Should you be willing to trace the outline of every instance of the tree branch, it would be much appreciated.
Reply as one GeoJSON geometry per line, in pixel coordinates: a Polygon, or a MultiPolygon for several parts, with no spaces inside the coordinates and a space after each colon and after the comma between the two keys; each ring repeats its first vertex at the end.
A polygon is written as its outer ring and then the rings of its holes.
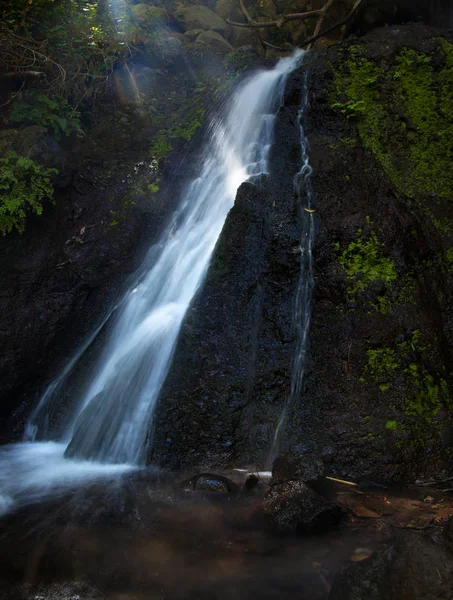
{"type": "Polygon", "coordinates": [[[322,25],[327,15],[335,0],[329,0],[323,8],[318,10],[304,13],[291,13],[287,15],[283,15],[279,20],[264,22],[258,22],[252,19],[244,4],[244,0],[239,0],[241,7],[243,13],[248,22],[244,23],[234,22],[227,19],[228,24],[239,27],[254,28],[281,27],[286,21],[303,20],[317,16],[319,17],[315,30],[314,35],[303,42],[300,47],[308,46],[310,48],[312,44],[320,38],[330,33],[336,29],[346,24],[356,13],[363,1],[364,0],[357,0],[350,12],[344,19],[321,31],[322,25]]]}
{"type": "MultiPolygon", "coordinates": [[[[241,23],[232,21],[227,18],[227,23],[233,26],[241,27],[256,28],[281,27],[285,22],[296,20],[305,20],[312,17],[321,16],[324,14],[324,9],[317,10],[303,13],[291,13],[282,16],[278,19],[272,21],[262,22],[258,22],[252,19],[246,23],[241,23]]],[[[330,3],[332,3],[336,0],[329,0],[330,3]]],[[[242,5],[243,4],[242,0],[241,1],[242,5]]]]}
{"type": "Polygon", "coordinates": [[[9,72],[0,74],[0,79],[19,78],[41,78],[45,77],[45,73],[38,71],[16,71],[14,72],[9,72]]]}
{"type": "Polygon", "coordinates": [[[336,29],[346,24],[354,15],[357,11],[361,4],[362,4],[363,0],[357,0],[353,8],[349,14],[341,21],[337,23],[308,39],[303,43],[302,42],[301,47],[309,46],[319,39],[327,35],[336,29]]]}

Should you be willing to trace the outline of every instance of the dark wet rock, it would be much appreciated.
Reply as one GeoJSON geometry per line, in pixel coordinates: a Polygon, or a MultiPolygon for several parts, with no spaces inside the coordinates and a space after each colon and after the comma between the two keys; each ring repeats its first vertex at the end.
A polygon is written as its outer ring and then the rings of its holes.
{"type": "Polygon", "coordinates": [[[316,481],[324,476],[324,466],[322,461],[310,455],[302,455],[297,457],[281,456],[276,458],[273,464],[272,471],[272,482],[279,482],[297,480],[304,482],[316,481]]]}
{"type": "Polygon", "coordinates": [[[2,598],[13,600],[106,600],[105,594],[88,583],[75,581],[34,585],[29,584],[17,585],[18,586],[5,585],[5,596],[1,595],[3,586],[0,581],[0,594],[2,598]]]}
{"type": "Polygon", "coordinates": [[[308,487],[301,481],[289,481],[285,483],[273,484],[263,501],[261,507],[272,529],[279,533],[285,534],[302,533],[311,533],[325,531],[335,526],[341,518],[343,513],[341,507],[326,500],[308,487]]]}
{"type": "Polygon", "coordinates": [[[252,474],[247,477],[243,487],[243,491],[247,494],[254,494],[259,492],[262,487],[261,480],[259,476],[254,474],[252,474]]]}
{"type": "Polygon", "coordinates": [[[448,600],[453,599],[453,589],[451,585],[453,574],[453,558],[437,539],[417,533],[404,533],[378,550],[369,558],[355,565],[348,567],[336,580],[329,595],[328,600],[362,600],[366,598],[370,600],[433,600],[441,598],[448,600]]]}
{"type": "Polygon", "coordinates": [[[191,489],[198,492],[209,492],[229,494],[237,494],[239,490],[239,486],[230,479],[224,476],[210,473],[200,473],[180,483],[180,486],[184,489],[191,489]]]}
{"type": "Polygon", "coordinates": [[[370,600],[386,600],[392,597],[387,594],[389,586],[389,578],[392,564],[396,556],[396,548],[394,544],[390,544],[383,549],[375,552],[372,556],[359,564],[351,566],[336,580],[328,597],[331,600],[362,600],[366,598],[370,600]]]}

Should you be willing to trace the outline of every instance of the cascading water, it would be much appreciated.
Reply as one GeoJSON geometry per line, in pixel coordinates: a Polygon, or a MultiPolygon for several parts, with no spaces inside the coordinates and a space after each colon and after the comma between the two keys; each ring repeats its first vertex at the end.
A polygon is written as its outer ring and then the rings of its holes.
{"type": "MultiPolygon", "coordinates": [[[[199,177],[190,183],[182,196],[180,206],[158,245],[151,249],[140,270],[134,286],[129,291],[120,306],[114,327],[101,355],[94,375],[74,408],[71,423],[61,431],[61,443],[48,442],[19,444],[0,449],[0,508],[34,500],[80,478],[111,474],[145,462],[146,440],[159,391],[168,371],[179,331],[185,313],[207,270],[210,258],[239,185],[245,180],[267,172],[267,161],[272,139],[275,113],[278,109],[287,76],[297,65],[303,52],[298,51],[291,57],[280,60],[273,70],[259,72],[246,80],[228,101],[228,110],[212,122],[199,177]],[[64,450],[68,456],[84,459],[84,462],[63,459],[64,450]]],[[[59,379],[50,386],[27,426],[27,439],[46,439],[48,416],[65,381],[81,354],[80,350],[59,379]]]]}
{"type": "Polygon", "coordinates": [[[313,195],[311,184],[312,169],[309,162],[309,144],[306,137],[303,124],[308,104],[308,78],[306,72],[304,76],[301,108],[299,109],[300,138],[302,165],[294,180],[294,186],[302,221],[302,232],[300,250],[301,254],[300,271],[294,307],[293,322],[296,335],[296,346],[293,361],[290,392],[278,420],[268,460],[270,466],[276,457],[280,449],[289,411],[295,402],[300,398],[306,363],[307,344],[311,315],[312,296],[314,284],[313,265],[313,246],[315,235],[315,225],[312,210],[313,195]]]}

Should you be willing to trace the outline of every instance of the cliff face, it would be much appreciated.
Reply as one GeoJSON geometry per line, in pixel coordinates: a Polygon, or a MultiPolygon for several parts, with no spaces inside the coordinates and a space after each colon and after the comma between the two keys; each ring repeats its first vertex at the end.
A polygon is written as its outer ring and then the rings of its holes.
{"type": "Polygon", "coordinates": [[[300,103],[300,77],[294,76],[289,85],[284,106],[279,112],[275,125],[276,139],[270,159],[270,176],[262,179],[260,186],[244,183],[239,190],[235,205],[228,216],[205,283],[188,312],[174,357],[172,370],[163,389],[153,436],[152,459],[169,468],[184,468],[202,465],[258,464],[266,453],[275,425],[275,417],[290,390],[291,368],[295,342],[292,330],[293,299],[296,292],[299,264],[300,227],[297,204],[293,188],[293,178],[300,167],[300,141],[297,115],[300,103]]]}
{"type": "MultiPolygon", "coordinates": [[[[407,477],[449,468],[451,440],[451,330],[453,323],[450,309],[453,183],[446,165],[451,155],[450,116],[443,103],[452,91],[450,41],[420,24],[376,30],[355,44],[342,45],[315,59],[311,69],[310,115],[307,126],[317,211],[315,262],[316,282],[307,370],[302,393],[289,418],[283,451],[296,455],[321,456],[331,473],[355,476],[368,473],[386,477],[407,477]]],[[[298,96],[288,93],[289,101],[279,115],[270,180],[259,189],[244,184],[229,216],[205,284],[189,312],[175,356],[174,364],[162,393],[151,460],[170,467],[261,465],[266,456],[278,416],[289,391],[294,340],[291,319],[300,257],[295,249],[300,229],[290,183],[300,158],[294,130],[284,124],[295,121],[298,96]]]]}

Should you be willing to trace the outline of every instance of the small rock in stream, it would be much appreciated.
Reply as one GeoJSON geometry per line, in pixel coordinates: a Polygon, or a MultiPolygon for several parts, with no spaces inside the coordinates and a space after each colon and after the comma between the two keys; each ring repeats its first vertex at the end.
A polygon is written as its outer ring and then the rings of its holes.
{"type": "Polygon", "coordinates": [[[311,533],[325,531],[335,526],[339,521],[343,514],[341,507],[326,500],[308,487],[302,481],[289,481],[284,483],[274,484],[264,499],[261,507],[271,526],[276,532],[285,534],[298,533],[311,533]]]}

